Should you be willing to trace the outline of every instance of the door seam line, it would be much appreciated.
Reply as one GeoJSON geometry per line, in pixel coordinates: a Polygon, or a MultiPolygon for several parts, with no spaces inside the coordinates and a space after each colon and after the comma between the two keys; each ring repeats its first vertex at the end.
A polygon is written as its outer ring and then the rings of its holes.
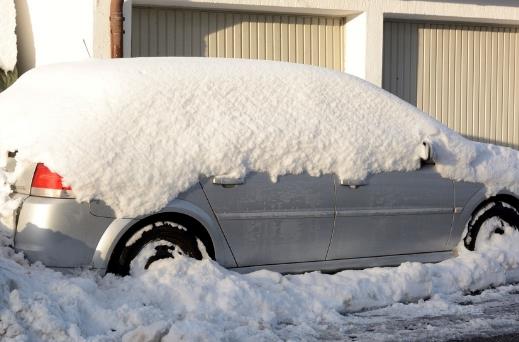
{"type": "Polygon", "coordinates": [[[334,188],[333,195],[333,209],[334,215],[333,213],[332,231],[330,237],[328,247],[325,256],[324,261],[328,261],[328,256],[335,231],[336,226],[337,210],[337,190],[336,177],[332,175],[334,188]]]}
{"type": "Polygon", "coordinates": [[[199,181],[199,184],[205,197],[208,204],[212,211],[215,218],[229,249],[234,260],[236,265],[239,267],[239,264],[238,264],[235,256],[224,230],[223,229],[217,214],[216,213],[205,191],[203,184],[199,181]]]}

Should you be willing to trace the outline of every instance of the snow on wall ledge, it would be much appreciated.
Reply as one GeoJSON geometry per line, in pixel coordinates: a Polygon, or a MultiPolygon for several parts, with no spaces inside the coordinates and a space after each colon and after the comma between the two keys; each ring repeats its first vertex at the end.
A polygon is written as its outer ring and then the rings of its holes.
{"type": "Polygon", "coordinates": [[[16,22],[16,13],[14,0],[0,0],[0,13],[1,17],[0,24],[0,67],[4,72],[13,70],[16,64],[17,58],[17,48],[16,43],[17,41],[15,32],[16,22]]]}
{"type": "Polygon", "coordinates": [[[173,198],[196,182],[200,175],[243,175],[252,170],[269,172],[274,180],[279,175],[306,171],[312,175],[335,173],[344,179],[359,180],[375,172],[415,169],[419,167],[420,148],[423,141],[430,141],[437,154],[437,169],[444,177],[485,183],[490,194],[504,188],[519,193],[519,153],[511,149],[470,142],[415,108],[367,82],[346,74],[308,66],[277,62],[196,58],[149,58],[89,61],[40,67],[25,74],[10,88],[0,95],[0,119],[9,125],[0,125],[0,148],[19,151],[18,159],[43,162],[64,176],[65,182],[71,185],[79,200],[102,199],[113,208],[118,216],[133,216],[160,210],[173,198]]]}

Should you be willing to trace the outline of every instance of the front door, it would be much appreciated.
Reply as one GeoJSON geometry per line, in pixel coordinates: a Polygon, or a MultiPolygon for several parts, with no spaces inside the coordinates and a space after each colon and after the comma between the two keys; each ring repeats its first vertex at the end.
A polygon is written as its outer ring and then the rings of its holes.
{"type": "Polygon", "coordinates": [[[452,180],[442,178],[434,170],[434,166],[426,166],[419,170],[411,172],[395,172],[376,174],[369,177],[364,184],[357,186],[344,185],[336,178],[336,195],[337,215],[328,260],[349,258],[382,256],[428,252],[445,251],[450,233],[454,209],[454,189],[452,180]]]}
{"type": "Polygon", "coordinates": [[[332,234],[334,214],[334,181],[331,175],[312,177],[306,174],[280,176],[274,184],[266,173],[251,173],[243,180],[243,184],[238,185],[228,184],[242,182],[225,181],[215,184],[213,177],[201,181],[203,188],[225,234],[239,266],[248,266],[300,262],[324,261],[332,234]]]}

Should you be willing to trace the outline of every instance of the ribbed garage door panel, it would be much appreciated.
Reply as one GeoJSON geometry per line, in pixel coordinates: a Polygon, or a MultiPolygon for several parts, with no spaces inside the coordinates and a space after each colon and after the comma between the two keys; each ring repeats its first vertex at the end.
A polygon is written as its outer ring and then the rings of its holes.
{"type": "Polygon", "coordinates": [[[486,142],[496,143],[519,148],[519,31],[517,27],[503,27],[457,24],[386,21],[384,27],[384,61],[383,88],[388,90],[432,115],[452,128],[470,138],[486,142]]]}
{"type": "Polygon", "coordinates": [[[343,58],[344,42],[344,18],[331,17],[246,13],[206,11],[168,8],[134,7],[132,15],[132,56],[195,56],[264,59],[309,64],[340,70],[344,68],[343,58]]]}

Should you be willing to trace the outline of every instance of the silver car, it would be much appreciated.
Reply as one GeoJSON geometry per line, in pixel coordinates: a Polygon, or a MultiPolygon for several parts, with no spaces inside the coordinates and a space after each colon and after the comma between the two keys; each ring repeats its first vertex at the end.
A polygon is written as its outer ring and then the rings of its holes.
{"type": "MultiPolygon", "coordinates": [[[[111,209],[101,201],[77,203],[71,189],[63,186],[60,177],[42,164],[28,165],[16,183],[14,196],[23,201],[15,215],[16,227],[13,244],[32,261],[38,260],[53,268],[88,267],[124,275],[129,273],[131,263],[148,248],[142,267],[147,268],[156,260],[173,257],[178,252],[198,259],[206,255],[226,267],[243,273],[264,268],[281,272],[302,272],[312,270],[333,271],[346,268],[358,268],[398,264],[405,261],[436,262],[453,256],[455,247],[462,239],[467,248],[475,249],[477,239],[489,239],[489,232],[477,234],[484,221],[498,216],[500,221],[517,227],[519,223],[519,199],[511,193],[502,193],[487,199],[482,185],[444,179],[435,171],[434,162],[429,157],[418,171],[374,174],[360,184],[345,184],[333,174],[313,177],[306,174],[281,176],[277,183],[272,183],[268,174],[253,173],[242,179],[217,176],[200,179],[199,183],[173,200],[159,212],[141,217],[115,218],[111,209]],[[467,226],[468,232],[461,236],[467,226]]],[[[14,167],[15,159],[11,153],[10,168],[14,167]]],[[[504,233],[498,225],[492,233],[504,233]]]]}

